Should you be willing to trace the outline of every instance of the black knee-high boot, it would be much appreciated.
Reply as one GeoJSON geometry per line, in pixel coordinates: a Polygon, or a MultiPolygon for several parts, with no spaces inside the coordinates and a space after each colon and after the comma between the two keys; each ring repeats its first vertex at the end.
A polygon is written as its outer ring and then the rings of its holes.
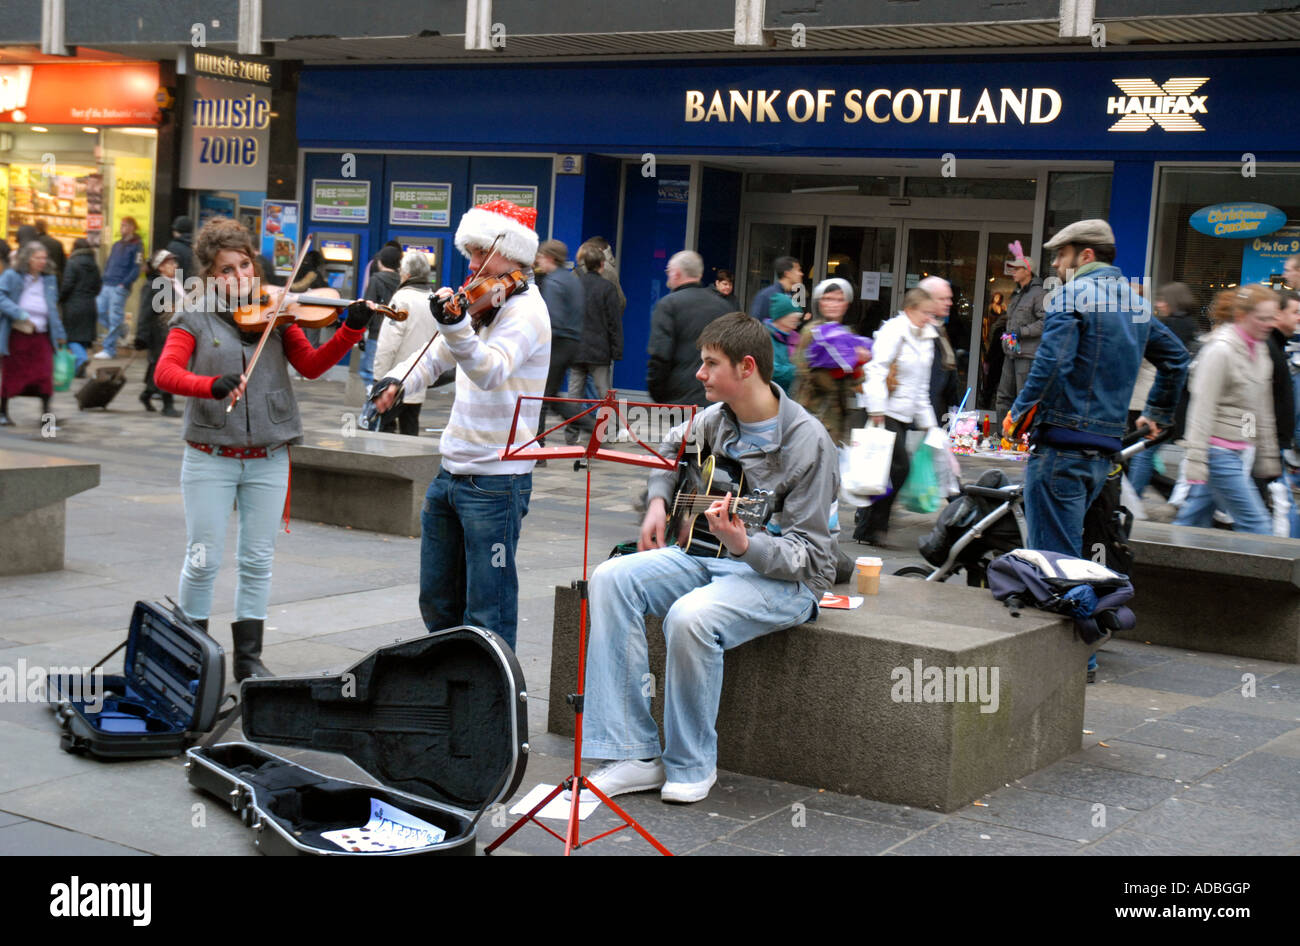
{"type": "Polygon", "coordinates": [[[235,657],[233,674],[236,682],[252,677],[265,677],[274,675],[260,662],[263,641],[264,621],[256,619],[247,619],[232,623],[232,633],[235,657]]]}

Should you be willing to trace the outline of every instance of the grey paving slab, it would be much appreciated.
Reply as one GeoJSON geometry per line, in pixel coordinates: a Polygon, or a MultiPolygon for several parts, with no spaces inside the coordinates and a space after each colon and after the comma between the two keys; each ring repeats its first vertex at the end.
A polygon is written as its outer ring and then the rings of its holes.
{"type": "Polygon", "coordinates": [[[1236,758],[1267,741],[1267,737],[1253,737],[1211,729],[1188,726],[1173,722],[1146,723],[1123,734],[1124,741],[1146,745],[1210,754],[1226,758],[1236,758]]]}
{"type": "Polygon", "coordinates": [[[91,856],[147,856],[146,852],[91,836],[86,834],[35,821],[26,821],[6,827],[0,827],[0,856],[55,856],[68,857],[91,856]]]}
{"type": "Polygon", "coordinates": [[[808,788],[787,783],[726,772],[719,772],[718,779],[707,799],[692,806],[692,810],[697,809],[742,821],[752,821],[764,818],[774,813],[791,812],[793,806],[807,801],[813,794],[808,788]]]}
{"type": "Polygon", "coordinates": [[[1235,670],[1224,668],[1197,668],[1193,665],[1171,662],[1125,674],[1116,680],[1121,684],[1203,697],[1211,697],[1240,686],[1241,682],[1240,674],[1235,670]],[[1190,672],[1202,669],[1209,672],[1190,672]]]}
{"type": "Polygon", "coordinates": [[[1105,747],[1099,744],[1075,755],[1074,760],[1151,776],[1169,778],[1186,782],[1196,780],[1227,762],[1227,758],[1143,745],[1119,740],[1108,740],[1105,747]]]}
{"type": "Polygon", "coordinates": [[[420,636],[428,632],[422,620],[415,618],[344,631],[314,635],[310,638],[312,642],[355,650],[367,653],[376,648],[398,641],[420,636]]]}
{"type": "Polygon", "coordinates": [[[859,820],[867,821],[902,829],[909,832],[917,832],[943,820],[945,816],[936,812],[906,806],[890,804],[858,797],[823,791],[802,800],[808,808],[859,820]]]}
{"type": "Polygon", "coordinates": [[[1300,671],[1290,669],[1260,679],[1257,685],[1259,689],[1266,690],[1268,697],[1300,704],[1300,671]]]}
{"type": "Polygon", "coordinates": [[[960,817],[977,822],[987,822],[1072,841],[1085,842],[1097,840],[1135,816],[1137,811],[1124,808],[1015,787],[1006,787],[982,799],[983,805],[970,804],[956,812],[960,817]]]}
{"type": "Polygon", "coordinates": [[[255,854],[247,828],[223,804],[190,788],[179,760],[106,763],[86,762],[88,768],[76,775],[0,795],[0,804],[5,810],[152,853],[178,855],[209,854],[255,854]]]}
{"type": "Polygon", "coordinates": [[[23,822],[29,820],[24,817],[13,813],[0,810],[0,827],[5,827],[23,822]]]}
{"type": "Polygon", "coordinates": [[[1300,782],[1300,759],[1269,753],[1255,752],[1230,764],[1189,789],[1180,796],[1182,800],[1255,813],[1277,818],[1295,820],[1300,799],[1296,789],[1300,782]]]}
{"type": "MultiPolygon", "coordinates": [[[[1122,733],[1145,724],[1149,719],[1161,719],[1146,708],[1114,704],[1090,699],[1085,703],[1084,730],[1092,730],[1093,741],[1122,733]]],[[[1089,734],[1085,733],[1085,743],[1089,734]]]]}
{"type": "MultiPolygon", "coordinates": [[[[1218,708],[1212,704],[1207,703],[1197,706],[1188,707],[1163,718],[1162,722],[1193,727],[1202,727],[1252,738],[1259,737],[1270,739],[1300,728],[1300,719],[1293,725],[1283,720],[1252,715],[1248,713],[1218,708]]],[[[1243,700],[1240,707],[1244,710],[1249,701],[1243,700]]]]}
{"type": "Polygon", "coordinates": [[[1033,855],[1049,855],[1072,854],[1080,847],[1078,843],[996,825],[979,824],[959,817],[945,821],[892,849],[889,853],[910,856],[974,855],[979,856],[1033,855]]]}
{"type": "Polygon", "coordinates": [[[1067,760],[1062,760],[1014,783],[1018,786],[1042,792],[1049,792],[1073,798],[1136,810],[1151,808],[1175,794],[1182,787],[1171,779],[1143,775],[1067,760]]]}
{"type": "Polygon", "coordinates": [[[1223,852],[1200,846],[1192,839],[1185,837],[1173,839],[1142,834],[1121,828],[1076,852],[1076,856],[1175,857],[1215,855],[1223,852]]]}
{"type": "Polygon", "coordinates": [[[753,850],[726,842],[716,842],[704,846],[691,852],[692,856],[761,856],[766,857],[779,856],[771,852],[753,850]]]}
{"type": "Polygon", "coordinates": [[[793,811],[782,810],[726,837],[727,842],[758,850],[778,854],[799,854],[853,856],[880,854],[887,849],[908,839],[914,833],[903,829],[845,817],[813,809],[793,811]]]}
{"type": "Polygon", "coordinates": [[[1294,758],[1300,758],[1300,730],[1293,730],[1262,745],[1259,751],[1294,758]]]}
{"type": "Polygon", "coordinates": [[[1243,856],[1288,853],[1300,848],[1300,822],[1271,818],[1248,812],[1226,809],[1172,798],[1132,820],[1127,827],[1134,832],[1176,840],[1191,839],[1194,844],[1213,853],[1243,856]]]}
{"type": "Polygon", "coordinates": [[[58,594],[75,588],[88,587],[104,584],[112,580],[112,576],[90,573],[80,568],[75,556],[65,552],[65,569],[57,571],[23,576],[8,576],[0,578],[0,616],[4,616],[9,605],[5,599],[16,596],[58,594]]]}
{"type": "Polygon", "coordinates": [[[1277,698],[1269,690],[1259,691],[1254,699],[1243,699],[1238,691],[1200,702],[1206,708],[1263,717],[1290,723],[1300,727],[1300,708],[1294,702],[1277,698]]]}
{"type": "Polygon", "coordinates": [[[1153,716],[1176,711],[1190,705],[1196,705],[1204,702],[1204,697],[1175,692],[1158,690],[1119,682],[1090,685],[1087,690],[1087,702],[1095,700],[1108,704],[1114,704],[1145,709],[1153,716]]]}
{"type": "Polygon", "coordinates": [[[12,793],[33,786],[38,786],[71,776],[94,774],[96,763],[64,752],[59,748],[58,732],[51,723],[48,731],[0,720],[0,740],[6,764],[0,767],[0,809],[22,812],[8,803],[12,793]],[[11,760],[21,760],[21,764],[12,764],[11,760]]]}

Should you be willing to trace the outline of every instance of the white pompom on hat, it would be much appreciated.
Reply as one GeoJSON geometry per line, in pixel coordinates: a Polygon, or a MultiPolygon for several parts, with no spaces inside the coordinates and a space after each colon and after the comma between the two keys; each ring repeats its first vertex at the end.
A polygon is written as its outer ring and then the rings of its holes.
{"type": "Polygon", "coordinates": [[[470,255],[468,247],[488,248],[500,237],[496,245],[497,252],[512,261],[531,267],[535,260],[538,248],[538,236],[535,231],[537,212],[535,208],[524,208],[505,200],[496,200],[470,209],[462,217],[455,236],[454,244],[467,259],[470,255]]]}

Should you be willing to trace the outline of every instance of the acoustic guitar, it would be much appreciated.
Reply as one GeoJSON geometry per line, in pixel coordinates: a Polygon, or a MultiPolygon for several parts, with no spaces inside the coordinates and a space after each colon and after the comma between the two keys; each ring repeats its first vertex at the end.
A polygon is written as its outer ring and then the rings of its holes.
{"type": "Polygon", "coordinates": [[[704,513],[717,500],[731,492],[729,511],[743,522],[747,532],[752,533],[766,525],[773,512],[774,494],[769,490],[747,490],[743,469],[739,463],[727,456],[710,454],[700,462],[695,458],[681,462],[673,499],[668,509],[668,536],[675,538],[675,544],[689,554],[706,557],[722,557],[726,551],[724,545],[709,529],[704,513]]]}

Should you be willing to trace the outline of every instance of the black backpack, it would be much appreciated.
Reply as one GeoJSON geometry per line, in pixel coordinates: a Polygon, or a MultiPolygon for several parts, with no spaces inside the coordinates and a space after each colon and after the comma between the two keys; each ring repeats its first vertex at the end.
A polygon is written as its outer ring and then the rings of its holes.
{"type": "Polygon", "coordinates": [[[1098,497],[1085,513],[1083,529],[1083,556],[1124,575],[1130,575],[1135,558],[1134,553],[1129,543],[1134,515],[1121,503],[1122,466],[1114,464],[1098,497]]]}

